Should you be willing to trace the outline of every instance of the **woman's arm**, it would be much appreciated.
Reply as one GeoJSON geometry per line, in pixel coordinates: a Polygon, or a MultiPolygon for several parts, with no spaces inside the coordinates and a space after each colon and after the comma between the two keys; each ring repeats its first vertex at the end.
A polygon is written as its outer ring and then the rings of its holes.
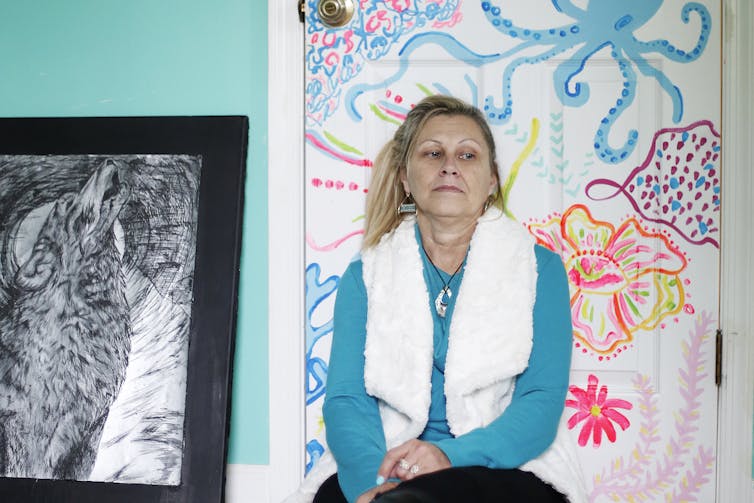
{"type": "Polygon", "coordinates": [[[334,307],[334,331],[328,370],[326,395],[323,407],[327,442],[337,462],[339,483],[348,501],[353,502],[363,493],[376,485],[377,470],[386,452],[383,429],[376,399],[366,393],[364,382],[364,352],[366,333],[367,298],[362,273],[361,260],[351,263],[341,278],[334,307]]]}
{"type": "Polygon", "coordinates": [[[533,345],[528,366],[517,378],[511,403],[500,416],[486,427],[476,429],[458,437],[432,442],[446,453],[453,466],[467,466],[478,465],[496,468],[515,468],[538,456],[553,442],[563,410],[569,382],[572,342],[572,331],[568,283],[564,268],[559,256],[540,246],[535,246],[538,273],[536,299],[533,314],[533,345]]]}

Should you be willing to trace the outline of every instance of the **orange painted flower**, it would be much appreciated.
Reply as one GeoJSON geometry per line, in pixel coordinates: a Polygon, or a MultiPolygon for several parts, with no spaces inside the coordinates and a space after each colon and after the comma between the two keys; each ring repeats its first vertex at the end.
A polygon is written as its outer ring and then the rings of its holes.
{"type": "Polygon", "coordinates": [[[578,204],[569,208],[562,216],[556,215],[541,223],[529,223],[528,228],[538,243],[561,255],[568,275],[571,293],[570,301],[575,338],[599,354],[609,354],[631,342],[637,330],[650,330],[656,327],[663,318],[677,313],[683,308],[685,295],[679,275],[687,265],[685,255],[663,234],[646,230],[636,218],[628,218],[617,228],[608,222],[594,220],[586,206],[578,204]]]}
{"type": "Polygon", "coordinates": [[[617,423],[624,432],[630,425],[630,421],[621,413],[615,410],[619,408],[628,410],[632,409],[632,404],[624,399],[607,399],[607,386],[603,385],[597,394],[598,378],[593,375],[589,375],[587,389],[585,390],[574,385],[569,386],[569,391],[576,399],[566,399],[566,406],[578,410],[568,420],[568,426],[571,430],[580,422],[584,422],[578,438],[578,444],[583,447],[587,444],[591,435],[594,448],[601,446],[603,431],[611,443],[616,441],[616,430],[612,423],[617,423]]]}

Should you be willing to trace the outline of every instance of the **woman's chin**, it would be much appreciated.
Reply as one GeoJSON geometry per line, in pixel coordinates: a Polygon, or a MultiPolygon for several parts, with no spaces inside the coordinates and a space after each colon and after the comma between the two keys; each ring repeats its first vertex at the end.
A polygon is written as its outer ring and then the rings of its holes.
{"type": "Polygon", "coordinates": [[[467,206],[444,205],[438,208],[428,208],[424,210],[418,210],[418,214],[427,218],[433,219],[454,220],[452,219],[465,220],[475,219],[481,216],[482,210],[481,212],[482,207],[477,208],[476,210],[467,206]]]}

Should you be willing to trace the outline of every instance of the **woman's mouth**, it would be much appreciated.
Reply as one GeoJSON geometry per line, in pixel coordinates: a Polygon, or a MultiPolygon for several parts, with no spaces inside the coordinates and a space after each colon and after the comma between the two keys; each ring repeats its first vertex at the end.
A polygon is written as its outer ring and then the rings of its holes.
{"type": "Polygon", "coordinates": [[[463,192],[459,187],[451,185],[442,185],[437,187],[433,190],[440,192],[456,192],[458,193],[463,192]]]}

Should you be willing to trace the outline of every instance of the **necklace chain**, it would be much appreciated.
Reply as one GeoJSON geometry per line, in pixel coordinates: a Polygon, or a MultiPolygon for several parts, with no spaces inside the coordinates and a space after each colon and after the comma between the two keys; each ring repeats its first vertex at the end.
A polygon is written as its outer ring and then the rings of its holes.
{"type": "Polygon", "coordinates": [[[460,271],[465,259],[461,261],[456,269],[452,274],[447,282],[445,282],[442,275],[430,256],[422,244],[422,248],[427,258],[443,284],[443,287],[440,291],[435,299],[435,307],[437,314],[441,317],[445,317],[448,304],[445,300],[446,295],[449,300],[452,296],[452,291],[450,288],[450,284],[455,276],[460,271]]]}

